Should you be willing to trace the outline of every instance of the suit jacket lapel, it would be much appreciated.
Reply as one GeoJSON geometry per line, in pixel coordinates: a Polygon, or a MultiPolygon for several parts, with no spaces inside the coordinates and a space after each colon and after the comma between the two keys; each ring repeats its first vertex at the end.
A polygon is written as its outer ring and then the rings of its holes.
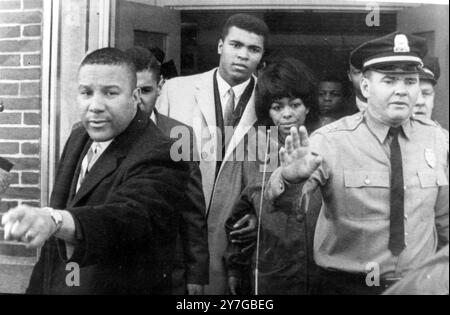
{"type": "Polygon", "coordinates": [[[82,127],[79,130],[75,130],[67,143],[60,161],[51,198],[50,205],[55,208],[60,209],[67,207],[68,203],[73,197],[75,193],[76,185],[78,178],[81,162],[88,148],[91,141],[88,135],[82,127]]]}
{"type": "Polygon", "coordinates": [[[148,125],[149,119],[146,114],[145,114],[139,110],[128,128],[121,134],[117,136],[107,149],[103,153],[86,176],[80,188],[69,205],[69,207],[74,207],[77,203],[97,186],[103,179],[116,170],[121,161],[127,154],[130,148],[130,144],[134,143],[141,133],[144,128],[148,125]]]}
{"type": "Polygon", "coordinates": [[[213,76],[216,69],[213,69],[203,75],[201,79],[197,82],[196,86],[195,97],[199,108],[202,113],[208,127],[211,136],[216,133],[216,121],[214,97],[214,93],[213,76]]]}
{"type": "MultiPolygon", "coordinates": [[[[243,114],[238,126],[237,126],[228,146],[224,157],[224,161],[228,160],[235,149],[242,140],[249,129],[253,127],[257,120],[256,115],[254,103],[255,99],[255,88],[250,99],[243,114]]],[[[256,82],[255,85],[256,87],[256,82]]],[[[224,162],[222,165],[223,166],[224,162]]]]}
{"type": "Polygon", "coordinates": [[[87,142],[85,142],[85,145],[83,150],[80,156],[79,157],[78,161],[72,180],[68,202],[69,203],[72,201],[76,194],[76,190],[81,170],[81,168],[82,162],[93,141],[89,138],[87,142]]]}

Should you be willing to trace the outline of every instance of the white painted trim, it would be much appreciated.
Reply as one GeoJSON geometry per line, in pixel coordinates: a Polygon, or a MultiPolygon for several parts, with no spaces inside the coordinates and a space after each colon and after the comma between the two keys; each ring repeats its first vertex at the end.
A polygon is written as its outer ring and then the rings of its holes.
{"type": "MultiPolygon", "coordinates": [[[[410,1],[402,0],[393,1],[385,0],[378,1],[356,0],[351,1],[345,0],[280,0],[276,1],[270,0],[158,0],[152,1],[146,0],[127,0],[127,1],[153,5],[154,1],[156,6],[164,6],[179,10],[295,10],[300,11],[304,10],[325,11],[365,11],[368,3],[375,2],[379,5],[381,10],[386,11],[399,11],[405,8],[418,6],[425,1],[415,0],[410,1]]],[[[441,0],[436,0],[432,2],[438,2],[441,0]]]]}
{"type": "Polygon", "coordinates": [[[98,48],[108,47],[110,45],[111,13],[111,7],[112,5],[111,0],[99,0],[99,31],[98,48]]]}
{"type": "Polygon", "coordinates": [[[57,150],[56,135],[56,126],[57,128],[56,113],[57,109],[56,105],[58,51],[59,32],[60,0],[54,0],[50,1],[43,1],[43,6],[42,67],[42,102],[41,145],[41,202],[42,206],[47,206],[50,198],[51,190],[53,186],[56,164],[56,154],[57,150]]]}
{"type": "Polygon", "coordinates": [[[109,0],[111,1],[110,6],[110,21],[109,28],[110,26],[109,39],[109,43],[111,47],[115,47],[116,27],[116,17],[117,1],[115,0],[109,0]]]}

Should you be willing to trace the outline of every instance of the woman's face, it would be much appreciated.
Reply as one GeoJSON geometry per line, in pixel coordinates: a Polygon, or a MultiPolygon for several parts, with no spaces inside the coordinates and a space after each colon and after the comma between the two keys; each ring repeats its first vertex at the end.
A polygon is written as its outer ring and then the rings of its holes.
{"type": "Polygon", "coordinates": [[[284,138],[290,133],[290,128],[295,125],[298,128],[305,123],[306,116],[309,112],[309,108],[306,107],[303,102],[299,97],[295,98],[283,97],[283,98],[274,100],[271,105],[269,110],[269,114],[275,126],[279,127],[279,131],[284,138]]]}

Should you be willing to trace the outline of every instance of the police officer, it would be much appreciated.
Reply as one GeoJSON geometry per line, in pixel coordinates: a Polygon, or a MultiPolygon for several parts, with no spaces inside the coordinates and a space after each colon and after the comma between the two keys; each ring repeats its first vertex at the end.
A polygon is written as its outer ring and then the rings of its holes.
{"type": "MultiPolygon", "coordinates": [[[[435,86],[436,86],[440,76],[440,72],[439,61],[437,57],[427,57],[423,59],[424,66],[420,70],[419,74],[420,84],[420,91],[419,96],[413,110],[413,115],[427,117],[425,118],[431,119],[434,107],[435,107],[435,86]]],[[[442,128],[441,130],[445,135],[448,143],[449,137],[449,133],[446,129],[442,128]]],[[[439,123],[436,121],[437,125],[439,123]]]]}
{"type": "MultiPolygon", "coordinates": [[[[448,243],[449,234],[448,145],[439,127],[430,120],[411,116],[419,93],[419,69],[426,51],[426,42],[422,38],[396,32],[365,43],[353,51],[351,57],[356,66],[362,70],[361,91],[369,102],[365,111],[342,119],[318,130],[308,139],[305,128],[291,129],[291,135],[287,137],[285,149],[280,151],[282,166],[271,176],[266,192],[267,199],[277,202],[285,196],[287,190],[298,189],[298,184],[306,181],[310,184],[303,187],[321,187],[323,202],[316,229],[314,244],[314,258],[321,270],[314,294],[378,294],[403,277],[406,272],[419,266],[435,253],[437,248],[448,243]]],[[[302,189],[300,204],[307,206],[310,191],[302,189]]]]}
{"type": "Polygon", "coordinates": [[[421,92],[414,107],[413,114],[416,115],[422,115],[430,119],[431,119],[432,113],[434,107],[435,91],[435,87],[439,78],[440,74],[440,69],[439,65],[438,58],[434,57],[428,57],[423,59],[424,65],[421,69],[419,74],[420,84],[420,90],[421,92]]]}

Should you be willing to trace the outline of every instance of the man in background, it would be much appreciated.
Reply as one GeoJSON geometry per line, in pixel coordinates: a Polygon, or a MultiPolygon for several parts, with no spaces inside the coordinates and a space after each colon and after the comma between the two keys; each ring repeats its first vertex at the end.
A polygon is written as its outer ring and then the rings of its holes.
{"type": "MultiPolygon", "coordinates": [[[[209,269],[209,259],[205,201],[202,188],[201,175],[198,163],[192,159],[197,154],[193,152],[196,148],[191,138],[188,158],[190,169],[190,176],[187,184],[185,201],[179,211],[181,215],[180,226],[177,241],[177,247],[172,275],[172,294],[182,295],[187,293],[191,295],[201,295],[204,291],[204,285],[208,283],[209,269]]],[[[155,108],[156,100],[160,92],[161,67],[158,61],[148,49],[141,47],[133,47],[125,52],[133,59],[136,66],[137,76],[137,86],[140,90],[140,107],[167,137],[177,137],[176,128],[183,127],[187,129],[189,134],[193,136],[192,128],[182,123],[161,114],[155,108]]]]}
{"type": "Polygon", "coordinates": [[[363,75],[361,70],[357,69],[350,61],[349,66],[347,73],[348,78],[352,85],[352,93],[347,99],[346,105],[348,109],[354,113],[360,111],[364,111],[367,107],[367,99],[363,96],[360,85],[361,81],[363,75]]]}

